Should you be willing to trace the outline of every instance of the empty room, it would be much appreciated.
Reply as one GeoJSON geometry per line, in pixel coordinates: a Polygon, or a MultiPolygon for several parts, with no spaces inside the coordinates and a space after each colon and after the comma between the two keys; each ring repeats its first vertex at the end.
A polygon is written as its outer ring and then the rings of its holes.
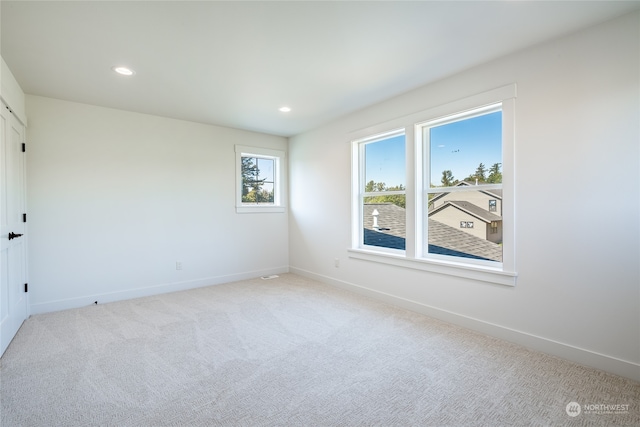
{"type": "Polygon", "coordinates": [[[0,425],[14,426],[640,426],[640,1],[0,1],[0,225],[0,425]]]}

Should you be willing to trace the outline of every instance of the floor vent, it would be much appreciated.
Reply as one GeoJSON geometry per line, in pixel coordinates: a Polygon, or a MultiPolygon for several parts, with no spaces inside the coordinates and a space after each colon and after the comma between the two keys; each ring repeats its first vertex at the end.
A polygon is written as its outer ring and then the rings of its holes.
{"type": "Polygon", "coordinates": [[[277,278],[280,276],[276,275],[268,275],[266,276],[261,276],[261,279],[266,280],[275,279],[273,278],[277,278]]]}

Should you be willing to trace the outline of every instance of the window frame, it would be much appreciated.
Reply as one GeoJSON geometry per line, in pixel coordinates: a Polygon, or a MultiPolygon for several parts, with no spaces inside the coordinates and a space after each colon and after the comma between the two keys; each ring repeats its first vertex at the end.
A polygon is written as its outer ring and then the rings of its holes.
{"type": "Polygon", "coordinates": [[[350,134],[350,141],[352,148],[352,216],[351,247],[347,249],[350,258],[475,280],[486,283],[515,286],[517,281],[515,227],[515,102],[517,95],[517,87],[514,83],[439,105],[382,123],[355,131],[350,134]],[[502,148],[503,152],[502,173],[502,207],[503,263],[477,263],[471,259],[452,257],[423,256],[423,211],[427,208],[421,195],[424,194],[424,175],[422,134],[420,129],[423,124],[490,105],[502,103],[502,148]],[[360,244],[361,226],[360,220],[361,212],[358,206],[360,162],[358,143],[373,136],[404,129],[406,148],[406,250],[400,253],[385,251],[375,247],[364,247],[360,244]]]}
{"type": "Polygon", "coordinates": [[[367,245],[364,242],[364,198],[369,197],[392,195],[406,195],[407,191],[405,185],[405,190],[399,190],[372,192],[365,192],[366,182],[366,168],[361,166],[365,165],[365,149],[366,145],[398,136],[403,135],[405,140],[405,154],[407,149],[407,136],[404,129],[400,128],[387,131],[373,135],[354,141],[352,146],[353,152],[353,158],[357,160],[358,175],[354,182],[355,186],[354,190],[357,197],[352,210],[356,212],[352,221],[352,227],[358,228],[358,232],[353,234],[353,239],[352,246],[367,250],[378,251],[390,254],[401,255],[405,254],[405,250],[390,248],[381,246],[367,245]]]}
{"type": "Polygon", "coordinates": [[[236,163],[236,213],[281,213],[285,211],[283,193],[283,173],[282,169],[285,156],[285,151],[257,147],[235,145],[236,163]],[[243,185],[242,178],[242,157],[251,157],[272,160],[274,161],[274,181],[273,185],[274,191],[274,203],[246,203],[242,201],[242,189],[243,185]]]}
{"type": "MultiPolygon", "coordinates": [[[[479,186],[441,187],[430,187],[431,170],[429,168],[430,163],[431,142],[427,135],[430,129],[475,118],[500,111],[502,113],[502,102],[497,102],[468,109],[421,122],[416,124],[416,143],[417,151],[416,161],[422,161],[422,176],[416,178],[421,180],[418,197],[425,207],[429,205],[429,195],[472,192],[486,190],[502,190],[502,183],[496,184],[483,184],[479,186]]],[[[428,252],[428,244],[424,240],[428,233],[428,207],[421,212],[426,216],[422,219],[419,239],[422,243],[416,252],[420,258],[438,260],[452,260],[479,266],[495,267],[502,268],[502,262],[483,260],[458,256],[437,254],[428,252]]],[[[460,229],[474,229],[474,221],[460,221],[460,229]],[[466,222],[464,227],[461,223],[466,222]]],[[[505,139],[503,135],[501,143],[503,144],[505,139]]]]}

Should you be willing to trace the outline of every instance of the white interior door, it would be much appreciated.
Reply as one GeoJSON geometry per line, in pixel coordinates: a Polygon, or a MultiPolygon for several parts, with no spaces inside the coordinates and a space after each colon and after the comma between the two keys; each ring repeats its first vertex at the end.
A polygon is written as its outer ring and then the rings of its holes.
{"type": "Polygon", "coordinates": [[[0,116],[0,231],[0,355],[2,355],[26,318],[28,313],[28,308],[26,282],[26,253],[25,198],[25,156],[23,152],[24,134],[24,127],[19,121],[9,110],[6,105],[2,102],[0,116]]]}

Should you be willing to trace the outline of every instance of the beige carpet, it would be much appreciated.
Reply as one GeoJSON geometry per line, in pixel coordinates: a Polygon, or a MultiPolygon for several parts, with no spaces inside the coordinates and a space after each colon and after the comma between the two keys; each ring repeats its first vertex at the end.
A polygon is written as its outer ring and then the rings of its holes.
{"type": "Polygon", "coordinates": [[[293,275],[288,274],[272,280],[251,280],[206,288],[35,316],[27,320],[1,360],[1,426],[454,426],[519,426],[640,425],[640,383],[555,358],[293,275]],[[569,417],[566,405],[574,401],[581,405],[581,414],[569,417]]]}

